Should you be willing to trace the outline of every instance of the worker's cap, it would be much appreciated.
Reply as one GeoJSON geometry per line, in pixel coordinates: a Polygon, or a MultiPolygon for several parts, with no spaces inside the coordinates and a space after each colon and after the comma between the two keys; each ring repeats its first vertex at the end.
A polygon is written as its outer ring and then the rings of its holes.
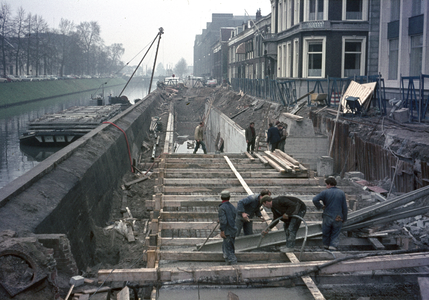
{"type": "Polygon", "coordinates": [[[221,192],[221,199],[226,199],[230,198],[230,192],[227,190],[225,190],[221,192]]]}
{"type": "Polygon", "coordinates": [[[272,201],[272,198],[268,195],[266,195],[261,198],[260,199],[260,204],[265,203],[263,202],[268,202],[272,201]]]}

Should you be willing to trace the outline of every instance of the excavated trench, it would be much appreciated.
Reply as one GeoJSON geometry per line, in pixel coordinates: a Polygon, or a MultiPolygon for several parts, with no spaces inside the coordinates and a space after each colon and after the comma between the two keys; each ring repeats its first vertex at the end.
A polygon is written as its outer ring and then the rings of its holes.
{"type": "MultiPolygon", "coordinates": [[[[101,269],[129,269],[146,267],[149,259],[147,252],[156,240],[153,221],[158,214],[164,225],[158,229],[162,240],[161,250],[175,252],[189,258],[175,259],[159,259],[159,266],[179,269],[191,266],[208,268],[219,266],[223,260],[214,255],[214,260],[201,263],[189,261],[196,244],[206,239],[212,231],[212,225],[216,218],[216,205],[197,206],[196,202],[162,207],[162,212],[156,207],[157,197],[164,197],[162,201],[199,200],[216,201],[216,196],[226,185],[234,195],[233,203],[247,195],[227,166],[222,154],[203,156],[172,155],[168,158],[162,156],[170,101],[174,103],[175,141],[181,143],[192,142],[195,127],[204,117],[209,102],[244,128],[252,120],[257,128],[266,128],[267,119],[263,117],[268,109],[268,104],[255,104],[256,100],[230,91],[201,88],[176,92],[172,90],[156,91],[122,117],[112,121],[127,133],[127,138],[116,128],[106,125],[71,149],[67,149],[42,164],[38,170],[26,175],[18,182],[2,191],[0,214],[0,231],[10,229],[16,232],[14,239],[36,236],[37,242],[53,250],[60,276],[51,285],[60,287],[58,294],[64,297],[68,289],[68,279],[76,274],[77,270],[87,278],[95,278],[101,269]],[[157,117],[163,128],[154,157],[152,148],[156,141],[156,135],[148,129],[153,117],[157,117]],[[118,230],[118,221],[132,218],[133,240],[118,230]],[[185,166],[187,170],[160,179],[160,169],[167,174],[169,170],[179,169],[185,166]],[[206,222],[206,227],[190,228],[186,222],[206,222]],[[132,173],[128,154],[127,139],[132,162],[138,172],[132,173]],[[240,114],[235,114],[247,108],[252,108],[240,114]],[[209,181],[198,181],[205,176],[209,181]],[[145,181],[132,182],[147,177],[145,181]],[[182,228],[176,228],[180,221],[182,228]]],[[[231,160],[247,182],[254,193],[268,186],[274,195],[289,194],[307,199],[307,221],[316,223],[321,216],[311,205],[311,197],[323,189],[323,181],[306,179],[306,183],[281,176],[272,167],[255,162],[250,164],[248,158],[242,154],[230,154],[231,160]],[[279,184],[276,177],[282,178],[283,183],[279,184]]],[[[419,288],[415,281],[408,281],[374,285],[369,289],[362,289],[352,280],[336,280],[331,276],[320,276],[319,288],[326,299],[357,299],[364,296],[373,299],[418,299],[419,288]],[[343,282],[340,290],[337,282],[343,282]]],[[[341,186],[350,197],[349,206],[355,209],[372,203],[367,196],[368,192],[347,181],[341,181],[341,186]]],[[[200,294],[200,288],[191,285],[187,291],[181,292],[174,288],[165,288],[160,291],[158,299],[171,299],[172,295],[177,299],[184,295],[200,294]]],[[[295,290],[282,290],[283,295],[288,292],[312,298],[299,280],[285,284],[300,286],[295,290]]],[[[286,258],[279,258],[278,245],[270,245],[255,252],[269,253],[280,262],[286,258]]],[[[269,121],[279,119],[285,108],[275,105],[268,110],[269,121]]],[[[344,251],[369,250],[371,244],[343,244],[344,251]]],[[[308,241],[306,249],[308,257],[319,252],[319,240],[308,241]]],[[[28,295],[36,295],[34,289],[18,294],[15,299],[28,299],[28,295]]],[[[7,249],[5,241],[11,238],[11,234],[0,236],[0,249],[7,249]]],[[[141,298],[150,296],[151,288],[139,288],[141,298]]],[[[399,249],[400,245],[394,242],[384,241],[388,249],[399,249]]],[[[201,292],[212,299],[216,299],[210,288],[201,292]]],[[[254,222],[255,232],[260,232],[265,224],[254,222]]],[[[16,263],[16,258],[1,258],[11,266],[16,263]]],[[[0,299],[11,297],[0,288],[0,299]]],[[[260,143],[260,151],[264,151],[265,143],[260,143]]],[[[218,231],[211,237],[218,240],[218,231]]],[[[383,273],[371,275],[383,278],[383,273]]],[[[15,270],[25,275],[26,270],[15,270]]],[[[239,295],[249,294],[250,290],[239,295]]],[[[365,280],[370,276],[363,274],[365,280]]],[[[365,286],[372,286],[369,281],[365,286]]]]}

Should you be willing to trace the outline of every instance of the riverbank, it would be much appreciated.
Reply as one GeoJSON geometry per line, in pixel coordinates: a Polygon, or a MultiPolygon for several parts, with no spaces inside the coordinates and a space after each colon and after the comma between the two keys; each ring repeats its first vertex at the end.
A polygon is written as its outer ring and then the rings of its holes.
{"type": "Polygon", "coordinates": [[[101,93],[101,85],[105,83],[105,87],[111,87],[121,85],[125,85],[127,79],[121,78],[94,78],[92,79],[76,79],[48,81],[28,82],[24,82],[2,83],[0,86],[0,108],[3,108],[18,105],[55,97],[69,95],[81,92],[91,91],[100,88],[101,93]]]}

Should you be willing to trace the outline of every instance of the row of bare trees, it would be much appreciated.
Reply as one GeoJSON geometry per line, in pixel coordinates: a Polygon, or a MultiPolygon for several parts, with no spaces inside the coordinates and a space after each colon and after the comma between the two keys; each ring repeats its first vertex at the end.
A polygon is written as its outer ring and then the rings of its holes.
{"type": "Polygon", "coordinates": [[[96,21],[85,22],[75,25],[72,21],[61,19],[58,28],[54,29],[49,28],[48,24],[41,16],[28,13],[21,7],[13,14],[8,3],[0,3],[0,75],[5,76],[9,74],[18,75],[54,75],[62,77],[67,74],[84,75],[108,75],[116,73],[123,65],[121,58],[125,51],[122,44],[114,44],[110,46],[105,46],[100,34],[100,26],[96,21]]]}

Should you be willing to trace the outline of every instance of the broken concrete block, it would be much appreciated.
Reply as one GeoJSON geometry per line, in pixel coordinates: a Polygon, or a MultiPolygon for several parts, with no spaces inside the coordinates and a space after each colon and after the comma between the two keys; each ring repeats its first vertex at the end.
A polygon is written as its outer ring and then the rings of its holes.
{"type": "Polygon", "coordinates": [[[361,172],[356,171],[352,171],[350,172],[346,172],[344,176],[344,177],[348,179],[352,178],[356,178],[365,179],[364,176],[365,175],[361,172]]]}
{"type": "Polygon", "coordinates": [[[402,123],[408,122],[409,118],[409,109],[407,108],[403,108],[399,109],[394,112],[393,113],[393,118],[394,120],[399,122],[402,123]]]}
{"type": "Polygon", "coordinates": [[[70,284],[75,286],[76,287],[80,286],[84,284],[84,277],[80,276],[75,276],[70,279],[70,284]]]}
{"type": "Polygon", "coordinates": [[[318,176],[329,176],[333,174],[333,158],[329,156],[322,156],[318,158],[317,165],[317,170],[318,176]]]}

